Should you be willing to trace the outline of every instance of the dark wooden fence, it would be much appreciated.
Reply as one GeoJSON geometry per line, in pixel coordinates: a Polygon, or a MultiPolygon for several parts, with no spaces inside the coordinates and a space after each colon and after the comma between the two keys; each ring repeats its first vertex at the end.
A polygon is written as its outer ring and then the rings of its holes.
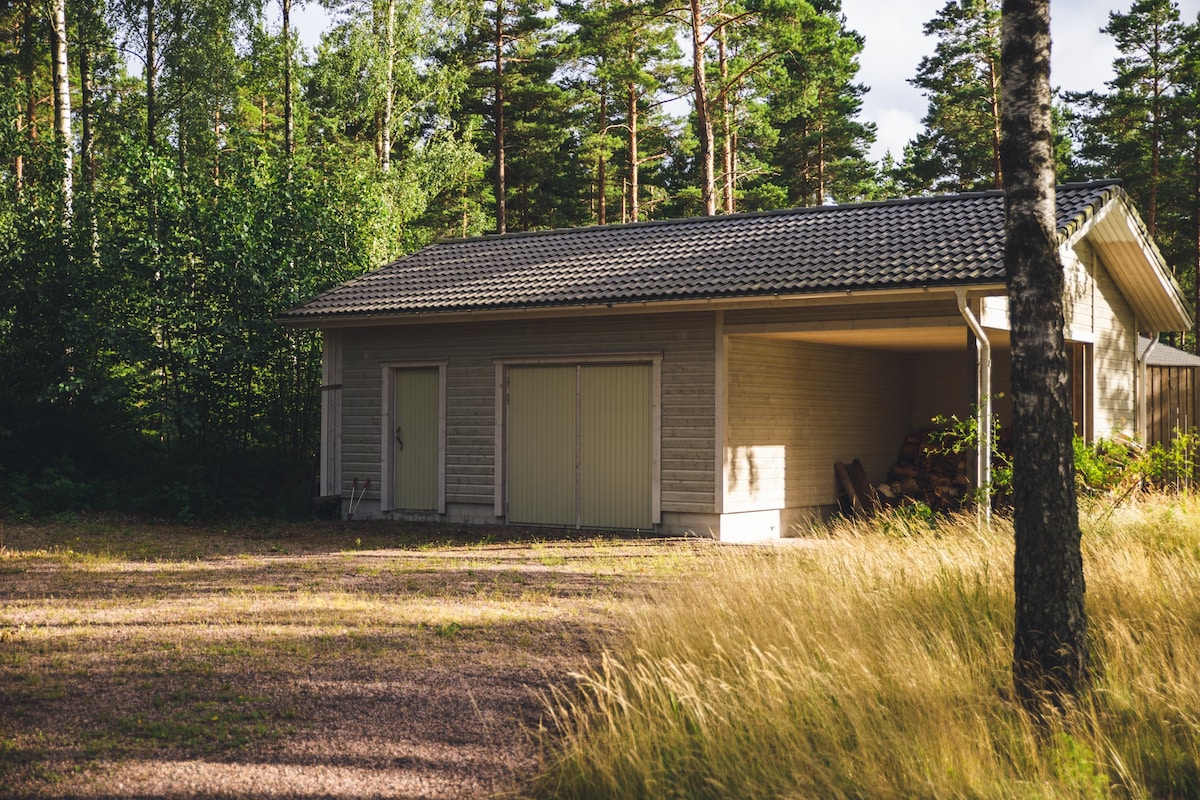
{"type": "Polygon", "coordinates": [[[1196,452],[1194,436],[1188,437],[1173,449],[1172,444],[1180,435],[1194,433],[1200,424],[1200,367],[1152,365],[1147,367],[1147,419],[1146,444],[1150,447],[1157,445],[1173,454],[1162,466],[1163,472],[1161,479],[1165,484],[1188,490],[1194,489],[1200,476],[1200,453],[1196,452]]]}
{"type": "Polygon", "coordinates": [[[1160,444],[1165,447],[1169,446],[1175,436],[1176,431],[1186,432],[1200,426],[1200,408],[1197,404],[1200,399],[1200,369],[1193,367],[1163,366],[1147,366],[1147,445],[1160,444]]]}

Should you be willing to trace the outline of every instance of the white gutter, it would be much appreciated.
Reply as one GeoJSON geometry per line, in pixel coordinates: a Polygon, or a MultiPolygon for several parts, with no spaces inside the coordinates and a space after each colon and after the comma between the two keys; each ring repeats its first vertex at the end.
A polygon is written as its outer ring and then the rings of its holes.
{"type": "Polygon", "coordinates": [[[959,311],[976,338],[978,351],[977,388],[977,428],[979,439],[976,476],[981,493],[979,500],[981,522],[985,525],[990,525],[991,513],[992,454],[993,450],[991,419],[992,415],[991,390],[991,345],[986,333],[967,304],[966,288],[958,287],[955,291],[959,311]]]}
{"type": "MultiPolygon", "coordinates": [[[[588,315],[633,314],[724,310],[730,311],[843,303],[854,304],[905,300],[918,296],[948,300],[952,288],[926,286],[895,289],[844,290],[805,294],[779,294],[743,297],[715,298],[694,298],[686,300],[650,300],[586,303],[556,306],[536,306],[504,309],[478,308],[471,310],[429,312],[411,312],[381,311],[342,315],[338,312],[323,312],[319,314],[276,317],[275,323],[297,329],[321,329],[393,325],[490,321],[516,319],[577,317],[588,315]]],[[[1004,295],[1005,284],[975,284],[969,288],[978,295],[1004,295]]]]}

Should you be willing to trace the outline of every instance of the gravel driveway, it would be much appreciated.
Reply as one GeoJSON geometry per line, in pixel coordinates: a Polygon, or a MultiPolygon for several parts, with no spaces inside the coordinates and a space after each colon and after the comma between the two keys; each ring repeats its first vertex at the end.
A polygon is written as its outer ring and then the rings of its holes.
{"type": "Polygon", "coordinates": [[[459,531],[336,523],[262,532],[104,524],[7,528],[0,555],[0,796],[50,798],[469,798],[516,794],[538,766],[545,691],[562,685],[619,632],[621,615],[640,604],[644,587],[693,568],[706,548],[694,542],[573,537],[547,540],[545,533],[459,531]]]}

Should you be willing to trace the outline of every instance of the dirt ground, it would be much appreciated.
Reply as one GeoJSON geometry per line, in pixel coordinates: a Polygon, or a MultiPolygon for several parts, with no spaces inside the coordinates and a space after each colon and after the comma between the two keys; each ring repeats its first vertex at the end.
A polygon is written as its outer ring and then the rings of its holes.
{"type": "Polygon", "coordinates": [[[622,617],[638,609],[646,587],[696,569],[712,546],[692,540],[641,540],[532,531],[456,529],[341,522],[304,525],[161,526],[128,521],[71,521],[0,528],[0,798],[458,798],[518,795],[538,767],[546,727],[544,696],[551,686],[570,689],[571,675],[620,634],[622,617]]]}

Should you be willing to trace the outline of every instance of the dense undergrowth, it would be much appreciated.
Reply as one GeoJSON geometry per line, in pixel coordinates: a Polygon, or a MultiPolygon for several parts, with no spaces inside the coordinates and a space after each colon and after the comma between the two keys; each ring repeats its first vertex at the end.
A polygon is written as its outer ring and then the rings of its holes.
{"type": "Polygon", "coordinates": [[[534,791],[541,796],[569,798],[691,798],[1128,797],[1183,798],[1200,796],[1200,560],[1200,499],[1164,494],[1085,512],[1085,561],[1095,680],[1079,707],[1046,730],[1033,725],[1011,699],[1012,530],[1002,518],[983,533],[969,517],[931,525],[917,517],[833,528],[810,546],[726,549],[709,574],[660,587],[634,617],[629,640],[552,698],[550,757],[534,791]]]}

